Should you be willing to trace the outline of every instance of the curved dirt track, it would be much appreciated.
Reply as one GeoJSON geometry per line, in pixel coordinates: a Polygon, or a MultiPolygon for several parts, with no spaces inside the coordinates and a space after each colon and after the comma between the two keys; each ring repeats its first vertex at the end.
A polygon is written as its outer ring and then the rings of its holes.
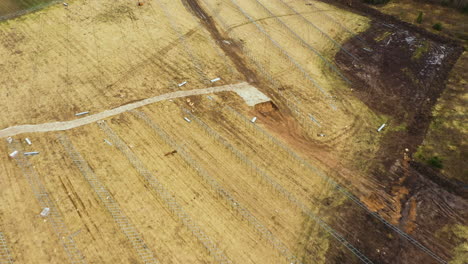
{"type": "Polygon", "coordinates": [[[172,99],[189,96],[207,94],[219,92],[231,91],[236,92],[245,89],[251,90],[253,87],[247,83],[243,82],[236,84],[231,84],[222,86],[193,90],[172,92],[149,98],[133,103],[128,104],[115,108],[74,120],[30,125],[29,124],[10,127],[0,130],[0,138],[5,137],[13,136],[24,133],[57,131],[66,130],[89,124],[108,117],[120,114],[133,109],[164,100],[172,99]]]}

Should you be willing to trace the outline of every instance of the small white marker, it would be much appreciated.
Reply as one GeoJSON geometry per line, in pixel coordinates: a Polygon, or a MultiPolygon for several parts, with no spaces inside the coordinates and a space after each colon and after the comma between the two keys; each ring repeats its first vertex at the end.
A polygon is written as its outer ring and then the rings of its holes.
{"type": "Polygon", "coordinates": [[[64,2],[63,5],[65,6],[69,6],[67,5],[69,4],[64,2]]]}
{"type": "Polygon", "coordinates": [[[47,207],[43,209],[40,214],[43,218],[44,217],[48,216],[50,212],[50,208],[47,208],[47,207]]]}
{"type": "Polygon", "coordinates": [[[393,38],[389,38],[388,42],[387,40],[386,46],[388,46],[392,39],[393,38]]]}
{"type": "Polygon", "coordinates": [[[379,132],[387,125],[385,123],[381,125],[377,130],[379,132]]]}
{"type": "Polygon", "coordinates": [[[16,150],[9,154],[10,157],[13,158],[18,154],[18,151],[16,150]]]}
{"type": "Polygon", "coordinates": [[[112,143],[106,139],[104,139],[104,142],[111,146],[112,146],[112,143]]]}
{"type": "Polygon", "coordinates": [[[85,111],[85,112],[76,113],[75,116],[79,116],[89,114],[89,111],[85,111]]]}
{"type": "Polygon", "coordinates": [[[320,127],[321,127],[320,123],[310,114],[309,113],[309,118],[314,122],[320,127]]]}
{"type": "Polygon", "coordinates": [[[37,155],[40,153],[36,151],[32,151],[34,152],[24,152],[25,157],[26,156],[30,156],[37,155]]]}
{"type": "Polygon", "coordinates": [[[191,121],[189,118],[185,117],[184,118],[189,124],[191,121]]]}
{"type": "Polygon", "coordinates": [[[11,144],[13,142],[13,138],[12,137],[8,137],[7,140],[7,142],[11,144]]]}
{"type": "Polygon", "coordinates": [[[257,117],[253,117],[251,120],[251,123],[255,123],[257,119],[257,117]]]}
{"type": "Polygon", "coordinates": [[[25,138],[25,140],[28,145],[32,145],[32,143],[30,139],[29,138],[25,138]]]}
{"type": "Polygon", "coordinates": [[[217,77],[219,78],[212,79],[211,82],[212,83],[216,82],[221,80],[221,78],[217,77]]]}
{"type": "Polygon", "coordinates": [[[187,85],[187,81],[185,81],[183,82],[179,84],[178,83],[178,87],[181,87],[185,85],[186,83],[187,85]]]}

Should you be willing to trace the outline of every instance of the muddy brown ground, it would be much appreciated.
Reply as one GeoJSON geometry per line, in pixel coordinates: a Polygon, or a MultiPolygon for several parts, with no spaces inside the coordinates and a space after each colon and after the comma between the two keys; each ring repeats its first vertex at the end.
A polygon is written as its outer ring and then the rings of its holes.
{"type": "Polygon", "coordinates": [[[372,51],[366,51],[361,42],[355,40],[345,44],[359,56],[360,61],[352,61],[339,52],[336,59],[343,71],[350,75],[354,82],[355,94],[371,108],[390,117],[388,126],[402,126],[401,130],[388,134],[388,145],[383,146],[380,152],[380,158],[384,161],[386,166],[390,165],[394,159],[400,156],[407,147],[411,154],[423,140],[431,119],[431,110],[445,87],[445,81],[453,65],[461,53],[461,47],[448,45],[433,41],[407,29],[396,26],[389,27],[376,23],[362,36],[369,45],[372,51]]]}
{"type": "MultiPolygon", "coordinates": [[[[386,20],[376,20],[368,31],[360,35],[361,39],[354,38],[344,45],[361,59],[353,61],[342,53],[337,54],[336,59],[340,67],[354,83],[355,95],[372,109],[388,116],[387,131],[379,150],[371,175],[382,183],[384,191],[395,198],[393,207],[395,211],[379,212],[391,215],[406,232],[415,234],[416,238],[422,241],[439,241],[433,250],[447,257],[459,241],[448,242],[444,236],[436,237],[434,230],[441,230],[445,225],[459,224],[466,225],[468,216],[467,193],[466,187],[458,182],[447,180],[425,164],[414,162],[410,158],[424,139],[432,118],[432,110],[437,100],[445,88],[445,83],[449,73],[463,50],[456,42],[412,27],[379,14],[374,9],[373,16],[386,18],[386,20]],[[367,45],[363,44],[363,39],[367,45]]],[[[390,261],[382,259],[386,263],[417,263],[414,259],[420,256],[420,252],[408,250],[390,261]]],[[[388,239],[388,247],[404,247],[404,243],[388,239]]],[[[362,12],[365,8],[357,8],[362,12]]]]}

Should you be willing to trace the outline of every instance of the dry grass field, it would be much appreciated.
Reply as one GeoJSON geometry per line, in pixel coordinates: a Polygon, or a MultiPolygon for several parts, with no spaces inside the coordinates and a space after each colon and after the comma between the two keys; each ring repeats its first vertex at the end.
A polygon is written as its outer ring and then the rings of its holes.
{"type": "MultiPolygon", "coordinates": [[[[409,197],[410,190],[381,180],[385,172],[398,173],[399,169],[380,160],[383,151],[393,151],[393,146],[384,148],[397,128],[389,127],[378,133],[377,128],[384,123],[395,124],[397,119],[375,108],[356,94],[357,85],[336,61],[338,53],[358,63],[366,58],[344,45],[365,31],[373,34],[374,19],[330,4],[306,0],[141,0],[71,0],[67,5],[59,4],[13,19],[0,22],[0,135],[4,135],[0,148],[0,263],[413,263],[446,263],[463,255],[464,244],[457,239],[451,241],[438,224],[457,224],[457,231],[466,229],[467,202],[458,196],[450,196],[440,212],[422,217],[435,205],[430,202],[420,212],[414,205],[419,196],[409,197]],[[88,116],[160,95],[238,83],[232,90],[202,95],[192,95],[164,100],[62,131],[21,132],[21,125],[37,125],[82,119],[76,113],[89,111],[88,116]],[[261,93],[270,99],[251,104],[261,93]],[[424,224],[437,220],[436,230],[424,224]],[[38,155],[23,155],[38,150],[38,155]],[[252,89],[236,92],[240,87],[252,89]],[[16,125],[15,134],[8,135],[16,125]]],[[[406,154],[395,150],[405,174],[411,174],[406,154]]],[[[368,42],[360,40],[360,49],[371,50],[368,42]]],[[[447,190],[435,189],[443,196],[447,190]]]]}

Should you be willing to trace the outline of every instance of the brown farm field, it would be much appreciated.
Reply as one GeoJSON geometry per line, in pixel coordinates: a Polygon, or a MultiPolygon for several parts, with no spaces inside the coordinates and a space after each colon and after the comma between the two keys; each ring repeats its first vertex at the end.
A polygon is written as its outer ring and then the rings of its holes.
{"type": "MultiPolygon", "coordinates": [[[[433,108],[445,88],[445,80],[453,77],[452,66],[460,72],[460,45],[398,22],[390,23],[381,17],[347,6],[307,0],[73,0],[66,3],[53,4],[41,10],[0,22],[0,154],[0,263],[358,263],[462,263],[467,258],[468,210],[466,186],[439,177],[435,169],[413,160],[431,125],[433,108]]],[[[458,171],[463,171],[463,165],[451,164],[458,171]]]]}

